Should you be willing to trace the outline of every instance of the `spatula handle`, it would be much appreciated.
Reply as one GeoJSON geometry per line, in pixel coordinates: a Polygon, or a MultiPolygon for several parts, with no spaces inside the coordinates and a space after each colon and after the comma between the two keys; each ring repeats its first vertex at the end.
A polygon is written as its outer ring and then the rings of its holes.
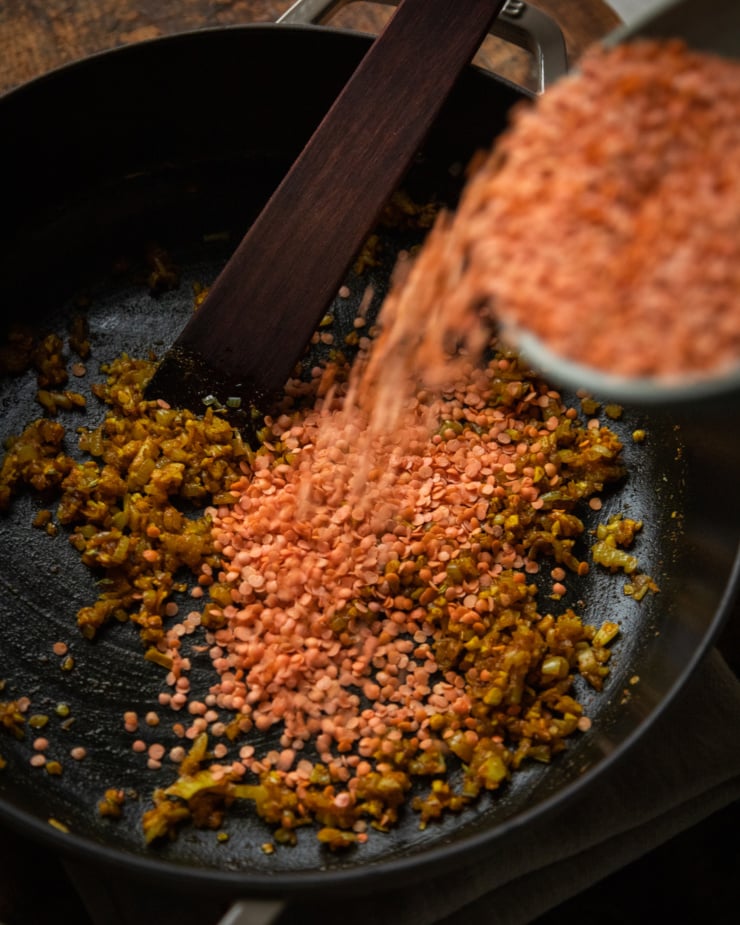
{"type": "Polygon", "coordinates": [[[208,298],[183,329],[172,356],[181,379],[183,356],[205,361],[215,379],[231,381],[244,394],[270,396],[283,387],[387,200],[398,185],[427,134],[451,88],[476,51],[505,0],[404,0],[374,43],[308,143],[244,238],[211,288],[208,298]]]}

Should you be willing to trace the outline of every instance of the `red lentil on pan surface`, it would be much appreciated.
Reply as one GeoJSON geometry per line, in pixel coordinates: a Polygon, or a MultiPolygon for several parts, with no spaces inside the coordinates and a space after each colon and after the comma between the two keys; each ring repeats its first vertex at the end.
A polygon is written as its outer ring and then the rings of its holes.
{"type": "Polygon", "coordinates": [[[419,272],[437,275],[457,310],[437,320],[455,337],[466,314],[471,331],[477,331],[474,318],[484,304],[501,323],[531,332],[556,354],[617,375],[669,377],[699,375],[738,365],[740,354],[740,162],[734,153],[740,149],[740,62],[693,51],[678,41],[641,41],[609,49],[598,47],[583,56],[575,73],[560,81],[533,104],[522,104],[515,112],[512,125],[473,173],[454,219],[445,218],[444,245],[425,255],[419,272]]]}
{"type": "MultiPolygon", "coordinates": [[[[389,340],[361,338],[361,355],[352,370],[339,358],[312,371],[311,382],[289,382],[283,413],[267,420],[253,451],[210,408],[202,418],[141,400],[152,365],[124,357],[106,367],[107,383],[95,392],[110,408],[100,427],[78,431],[83,462],[60,454],[56,431],[48,446],[41,424],[14,440],[2,468],[9,496],[56,466],[60,484],[56,517],[87,564],[110,569],[101,598],[76,615],[84,637],[103,632],[111,609],[138,627],[146,658],[168,670],[158,710],[125,710],[120,722],[137,762],[165,776],[177,767],[174,782],[157,790],[142,820],[146,840],[172,836],[182,822],[221,827],[233,801],[250,800],[281,842],[293,842],[298,828],[311,823],[320,840],[336,848],[364,841],[369,826],[387,830],[409,804],[424,824],[499,787],[527,760],[547,761],[565,747],[566,738],[590,725],[573,687],[576,674],[597,689],[603,684],[616,625],[598,613],[591,624],[558,603],[570,578],[589,569],[578,506],[624,475],[619,439],[593,416],[587,423],[510,353],[494,350],[488,365],[453,362],[442,394],[396,381],[405,397],[390,431],[367,400],[374,387],[374,362],[389,340]],[[196,610],[181,615],[171,599],[182,565],[199,576],[191,591],[196,610]],[[211,690],[191,690],[190,659],[206,646],[214,669],[211,690]],[[183,488],[200,503],[208,496],[211,505],[183,536],[177,502],[183,488]]],[[[608,532],[603,566],[621,568],[620,547],[633,541],[628,524],[608,532]]],[[[0,703],[0,730],[23,735],[24,714],[12,702],[0,703]]],[[[112,780],[98,807],[111,819],[121,815],[127,796],[112,780]]],[[[394,329],[394,300],[384,308],[383,336],[394,329]]],[[[60,766],[36,750],[33,761],[54,774],[60,766]]],[[[401,290],[426,298],[411,273],[401,290]]],[[[95,760],[76,748],[71,758],[95,760]]]]}
{"type": "MultiPolygon", "coordinates": [[[[79,462],[39,443],[40,424],[12,443],[3,471],[10,495],[55,460],[61,481],[56,515],[84,560],[95,550],[108,550],[111,579],[101,599],[77,615],[84,636],[103,631],[110,605],[139,629],[147,658],[169,670],[159,711],[126,711],[121,719],[135,757],[154,772],[178,766],[175,782],[156,791],[142,822],[147,840],[171,836],[181,822],[220,827],[232,802],[247,799],[275,830],[276,841],[292,842],[298,827],[312,823],[320,840],[336,848],[365,840],[368,826],[386,830],[411,803],[422,825],[499,787],[527,760],[549,761],[588,720],[572,686],[577,673],[596,689],[602,685],[617,626],[597,613],[593,626],[557,603],[571,575],[589,569],[575,548],[585,529],[576,507],[622,477],[621,444],[609,427],[582,418],[510,353],[495,351],[484,367],[458,359],[443,394],[420,389],[402,405],[395,431],[382,430],[364,398],[372,382],[375,345],[363,338],[361,358],[351,371],[339,359],[313,371],[312,383],[290,383],[283,413],[266,421],[257,450],[250,450],[210,408],[202,419],[140,398],[152,366],[124,357],[106,367],[107,384],[96,392],[111,408],[96,430],[79,429],[80,445],[92,458],[79,462]],[[192,523],[195,545],[187,543],[171,501],[183,487],[213,506],[192,523]],[[200,576],[191,593],[202,609],[179,615],[169,596],[182,564],[200,576]],[[190,690],[189,659],[203,644],[202,629],[215,672],[209,692],[190,690]],[[177,556],[152,574],[148,553],[177,556]],[[167,725],[181,744],[166,747],[167,725]],[[535,581],[544,560],[544,596],[535,581]],[[102,480],[92,463],[107,460],[102,480]],[[455,767],[462,768],[461,784],[451,783],[455,767]],[[134,580],[142,591],[126,597],[134,580]]],[[[11,702],[0,704],[0,727],[22,735],[24,714],[11,702]]],[[[126,797],[112,780],[99,811],[115,819],[126,797]]],[[[632,532],[613,529],[605,567],[618,566],[619,547],[632,532]]],[[[54,774],[61,766],[36,750],[34,761],[54,774]]],[[[77,747],[71,757],[92,760],[77,747]]],[[[394,327],[391,308],[383,332],[394,327]]]]}
{"type": "MultiPolygon", "coordinates": [[[[298,826],[319,822],[318,838],[336,847],[364,840],[367,827],[390,827],[407,801],[418,811],[422,826],[447,810],[461,810],[486,790],[496,790],[527,759],[546,761],[563,748],[566,737],[589,726],[572,688],[577,672],[598,690],[602,684],[616,623],[590,626],[571,610],[542,609],[535,579],[544,556],[557,563],[549,587],[556,602],[568,572],[584,574],[589,568],[573,551],[585,527],[572,508],[622,477],[621,444],[607,426],[585,426],[557,394],[527,372],[514,355],[498,352],[484,369],[469,365],[441,398],[423,391],[407,404],[394,433],[368,427],[368,416],[354,401],[356,382],[338,384],[312,406],[268,420],[263,443],[248,471],[234,486],[235,503],[212,509],[214,544],[223,559],[220,571],[207,570],[211,596],[203,611],[170,628],[165,649],[172,664],[170,705],[191,716],[186,735],[195,741],[174,784],[155,792],[155,806],[143,816],[148,840],[167,835],[185,818],[223,820],[216,811],[243,797],[254,801],[258,813],[274,826],[277,841],[293,842],[298,826]],[[203,702],[189,693],[187,637],[201,621],[209,627],[210,656],[218,678],[203,702]],[[231,740],[227,760],[215,760],[213,742],[231,740]],[[448,777],[461,764],[464,783],[454,788],[448,777]],[[260,749],[261,735],[273,731],[273,744],[260,749]]],[[[353,371],[362,382],[363,363],[353,371]]]]}

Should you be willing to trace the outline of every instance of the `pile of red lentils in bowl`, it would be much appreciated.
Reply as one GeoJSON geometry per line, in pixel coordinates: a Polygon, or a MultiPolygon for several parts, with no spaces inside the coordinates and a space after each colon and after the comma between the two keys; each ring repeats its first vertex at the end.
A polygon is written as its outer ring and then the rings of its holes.
{"type": "Polygon", "coordinates": [[[642,40],[607,48],[596,46],[582,57],[577,69],[534,102],[519,105],[509,128],[474,170],[455,216],[444,231],[445,245],[426,254],[425,272],[446,275],[456,311],[446,315],[452,337],[466,316],[470,330],[483,306],[514,343],[523,331],[555,356],[625,380],[646,379],[667,384],[737,372],[740,363],[740,162],[734,154],[740,146],[740,62],[688,48],[681,40],[642,40]]]}

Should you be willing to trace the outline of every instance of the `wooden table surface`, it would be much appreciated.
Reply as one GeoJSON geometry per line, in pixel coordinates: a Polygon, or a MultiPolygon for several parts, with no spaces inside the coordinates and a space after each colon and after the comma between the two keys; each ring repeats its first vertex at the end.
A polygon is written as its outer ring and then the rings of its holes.
{"type": "MultiPolygon", "coordinates": [[[[0,93],[57,66],[109,48],[186,30],[247,23],[275,21],[291,4],[291,0],[136,0],[0,0],[0,93]]],[[[562,28],[570,58],[575,61],[586,46],[619,23],[619,18],[603,0],[538,0],[534,5],[554,18],[562,28]]],[[[353,2],[339,11],[332,20],[333,24],[369,32],[378,32],[392,8],[376,3],[353,2]]],[[[507,50],[493,47],[486,63],[504,73],[511,64],[507,50]]]]}

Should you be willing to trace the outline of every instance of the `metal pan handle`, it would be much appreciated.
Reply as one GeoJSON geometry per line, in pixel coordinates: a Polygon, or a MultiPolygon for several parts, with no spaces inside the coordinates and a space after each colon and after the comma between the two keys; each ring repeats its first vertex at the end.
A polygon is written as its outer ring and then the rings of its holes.
{"type": "MultiPolygon", "coordinates": [[[[568,70],[567,51],[563,34],[558,24],[547,14],[523,0],[508,0],[491,28],[491,34],[527,51],[533,56],[538,94],[542,92],[568,70]]],[[[333,14],[355,0],[295,0],[288,10],[277,19],[277,23],[306,24],[325,24],[333,14]]],[[[389,5],[397,5],[398,0],[379,0],[389,5]]]]}

